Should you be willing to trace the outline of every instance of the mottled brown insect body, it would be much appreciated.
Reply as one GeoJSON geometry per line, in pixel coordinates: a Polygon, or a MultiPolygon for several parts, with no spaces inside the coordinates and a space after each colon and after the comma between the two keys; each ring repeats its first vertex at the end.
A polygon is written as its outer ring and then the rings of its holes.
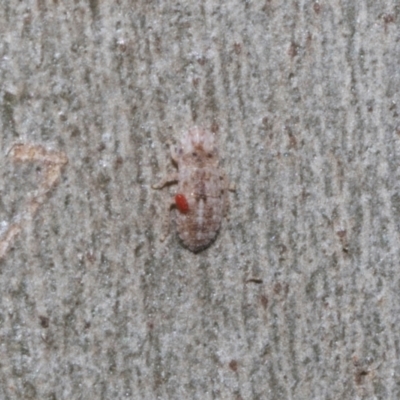
{"type": "Polygon", "coordinates": [[[168,211],[171,206],[176,206],[176,224],[178,233],[184,245],[193,252],[197,252],[209,246],[215,238],[220,228],[223,216],[226,212],[228,201],[227,196],[228,184],[224,173],[218,166],[219,162],[213,134],[203,129],[195,127],[184,134],[180,146],[176,149],[172,147],[171,154],[178,168],[178,173],[163,180],[156,188],[162,188],[167,182],[178,181],[177,195],[173,201],[168,204],[168,211]]]}

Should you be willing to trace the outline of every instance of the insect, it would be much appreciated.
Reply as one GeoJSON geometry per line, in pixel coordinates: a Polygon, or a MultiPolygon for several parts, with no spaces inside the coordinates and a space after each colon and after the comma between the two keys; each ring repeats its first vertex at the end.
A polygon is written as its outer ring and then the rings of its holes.
{"type": "Polygon", "coordinates": [[[179,236],[185,246],[193,252],[198,252],[209,246],[215,239],[220,228],[223,217],[227,213],[228,205],[227,190],[235,190],[233,186],[229,186],[225,173],[219,167],[218,151],[216,147],[213,133],[201,128],[195,127],[184,133],[179,147],[171,146],[171,156],[179,171],[166,177],[152,188],[160,189],[169,183],[177,182],[178,186],[177,193],[167,204],[167,208],[165,224],[165,233],[161,238],[162,242],[168,234],[169,220],[169,214],[172,207],[176,208],[176,225],[179,236]]]}

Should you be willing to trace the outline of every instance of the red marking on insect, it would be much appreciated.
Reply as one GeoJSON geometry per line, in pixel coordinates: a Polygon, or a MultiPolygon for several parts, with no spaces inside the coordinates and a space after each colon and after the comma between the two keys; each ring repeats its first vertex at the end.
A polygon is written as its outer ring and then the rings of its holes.
{"type": "Polygon", "coordinates": [[[183,194],[176,194],[175,197],[175,202],[177,207],[180,212],[185,214],[186,213],[189,211],[189,206],[188,202],[186,198],[183,194]]]}

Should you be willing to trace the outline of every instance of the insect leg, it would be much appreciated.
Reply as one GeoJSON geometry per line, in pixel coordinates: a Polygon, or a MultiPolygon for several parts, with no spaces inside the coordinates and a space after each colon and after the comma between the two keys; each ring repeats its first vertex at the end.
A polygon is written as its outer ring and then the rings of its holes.
{"type": "Polygon", "coordinates": [[[172,144],[170,144],[170,151],[171,157],[175,164],[178,165],[179,163],[179,159],[178,150],[176,146],[172,144]]]}
{"type": "Polygon", "coordinates": [[[161,243],[165,240],[169,233],[170,220],[170,216],[171,208],[176,206],[176,202],[175,204],[175,199],[173,196],[167,204],[166,209],[164,215],[164,219],[162,223],[162,234],[160,238],[161,243]]]}
{"type": "Polygon", "coordinates": [[[178,180],[178,173],[176,172],[169,175],[162,179],[159,183],[152,185],[152,188],[155,189],[160,189],[162,188],[169,183],[177,182],[178,180]]]}

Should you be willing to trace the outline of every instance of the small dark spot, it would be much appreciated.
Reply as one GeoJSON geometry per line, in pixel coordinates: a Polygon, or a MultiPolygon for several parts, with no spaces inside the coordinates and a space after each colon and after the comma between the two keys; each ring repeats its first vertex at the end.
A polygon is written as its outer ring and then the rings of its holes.
{"type": "Polygon", "coordinates": [[[309,32],[308,32],[306,40],[308,48],[309,47],[311,46],[313,37],[311,33],[309,32]]]}
{"type": "Polygon", "coordinates": [[[71,138],[74,138],[80,136],[80,132],[78,128],[75,127],[72,131],[71,134],[71,138]]]}
{"type": "Polygon", "coordinates": [[[105,150],[106,146],[102,141],[102,144],[101,142],[97,148],[98,151],[100,152],[104,150],[105,150]]]}
{"type": "Polygon", "coordinates": [[[99,187],[99,188],[104,189],[109,184],[111,180],[110,176],[109,176],[104,173],[100,173],[97,178],[97,183],[99,187]]]}
{"type": "Polygon", "coordinates": [[[204,66],[206,64],[207,60],[205,56],[201,56],[203,57],[199,57],[198,56],[197,61],[201,66],[204,66]]]}
{"type": "Polygon", "coordinates": [[[343,229],[336,232],[336,233],[340,240],[342,244],[342,251],[347,254],[349,251],[347,237],[347,231],[343,229]]]}
{"type": "Polygon", "coordinates": [[[335,233],[337,234],[339,238],[344,238],[346,236],[347,232],[346,230],[340,230],[335,233]]]}
{"type": "Polygon", "coordinates": [[[266,126],[267,126],[269,121],[268,117],[263,117],[262,122],[263,125],[266,126]]]}
{"type": "Polygon", "coordinates": [[[281,244],[278,246],[279,250],[279,253],[282,257],[287,251],[287,247],[283,244],[281,244]]]}
{"type": "Polygon", "coordinates": [[[127,50],[127,46],[125,42],[121,41],[117,43],[118,50],[119,49],[121,52],[125,52],[127,50]]]}
{"type": "Polygon", "coordinates": [[[200,82],[200,78],[193,78],[192,82],[193,86],[197,87],[200,82]]]}
{"type": "Polygon", "coordinates": [[[386,14],[383,16],[383,20],[385,25],[385,33],[387,33],[387,28],[388,24],[393,23],[394,23],[396,18],[395,17],[393,14],[386,14]]]}
{"type": "Polygon", "coordinates": [[[357,367],[361,365],[361,361],[359,359],[357,355],[353,355],[352,358],[353,364],[356,368],[357,367]]]}
{"type": "Polygon", "coordinates": [[[207,153],[207,157],[209,158],[213,157],[213,154],[211,153],[207,153]]]}
{"type": "Polygon", "coordinates": [[[282,288],[282,284],[278,282],[278,283],[275,284],[273,289],[275,293],[275,294],[279,294],[280,293],[282,288]]]}
{"type": "Polygon", "coordinates": [[[262,284],[263,282],[264,281],[260,278],[251,278],[247,280],[246,283],[251,283],[262,284]]]}
{"type": "Polygon", "coordinates": [[[320,4],[316,2],[315,4],[314,2],[313,8],[315,13],[318,14],[319,14],[321,10],[321,6],[320,4]]]}
{"type": "Polygon", "coordinates": [[[161,43],[161,37],[158,35],[156,35],[154,42],[156,51],[157,53],[161,53],[162,48],[161,43]]]}
{"type": "Polygon", "coordinates": [[[280,294],[282,291],[282,293],[285,297],[288,293],[289,291],[289,285],[286,283],[282,283],[278,282],[274,285],[273,290],[275,294],[280,294]]]}
{"type": "Polygon", "coordinates": [[[149,330],[153,330],[154,328],[154,323],[153,321],[149,321],[147,324],[147,326],[149,330]]]}
{"type": "Polygon", "coordinates": [[[218,123],[214,121],[211,126],[211,132],[215,134],[216,133],[219,131],[219,125],[218,123]]]}
{"type": "Polygon", "coordinates": [[[297,140],[295,136],[290,132],[289,133],[289,145],[291,148],[295,148],[296,150],[297,146],[297,140]]]}
{"type": "Polygon", "coordinates": [[[395,20],[395,16],[392,14],[385,14],[383,17],[383,19],[385,23],[386,24],[393,23],[395,20]]]}
{"type": "Polygon", "coordinates": [[[266,13],[270,10],[270,4],[272,0],[266,0],[263,7],[262,6],[261,10],[266,13]]]}
{"type": "Polygon", "coordinates": [[[15,104],[15,103],[17,99],[16,95],[8,91],[6,93],[5,91],[3,98],[5,102],[11,104],[15,104]]]}
{"type": "Polygon", "coordinates": [[[234,51],[238,56],[241,53],[242,49],[242,47],[240,43],[236,42],[234,44],[234,51]]]}
{"type": "Polygon", "coordinates": [[[99,10],[99,1],[97,0],[89,0],[89,6],[91,10],[92,14],[92,18],[94,19],[98,16],[99,10]]]}
{"type": "Polygon", "coordinates": [[[197,157],[199,155],[195,152],[193,152],[192,155],[193,157],[197,157]]]}
{"type": "Polygon", "coordinates": [[[299,46],[293,42],[292,42],[290,46],[288,51],[288,55],[292,58],[293,58],[298,55],[298,48],[299,46]]]}
{"type": "Polygon", "coordinates": [[[233,371],[236,372],[238,368],[238,362],[235,360],[231,360],[229,364],[229,368],[233,371]]]}
{"type": "Polygon", "coordinates": [[[261,295],[260,298],[261,305],[262,305],[264,309],[266,309],[268,305],[268,297],[265,295],[261,295]]]}
{"type": "Polygon", "coordinates": [[[87,251],[86,256],[87,260],[91,263],[93,263],[96,259],[96,258],[95,254],[91,251],[87,251]]]}
{"type": "Polygon", "coordinates": [[[84,328],[86,330],[90,328],[91,326],[91,322],[89,321],[85,321],[84,328]]]}
{"type": "Polygon", "coordinates": [[[355,376],[355,381],[356,385],[361,385],[364,383],[364,379],[369,373],[369,371],[364,369],[359,369],[361,370],[356,371],[355,376]]]}
{"type": "Polygon", "coordinates": [[[45,316],[41,316],[43,315],[39,316],[40,324],[43,328],[48,328],[49,326],[49,318],[45,316]]]}
{"type": "Polygon", "coordinates": [[[115,159],[114,167],[115,169],[119,169],[123,164],[123,158],[121,156],[117,156],[116,161],[115,159]]]}

